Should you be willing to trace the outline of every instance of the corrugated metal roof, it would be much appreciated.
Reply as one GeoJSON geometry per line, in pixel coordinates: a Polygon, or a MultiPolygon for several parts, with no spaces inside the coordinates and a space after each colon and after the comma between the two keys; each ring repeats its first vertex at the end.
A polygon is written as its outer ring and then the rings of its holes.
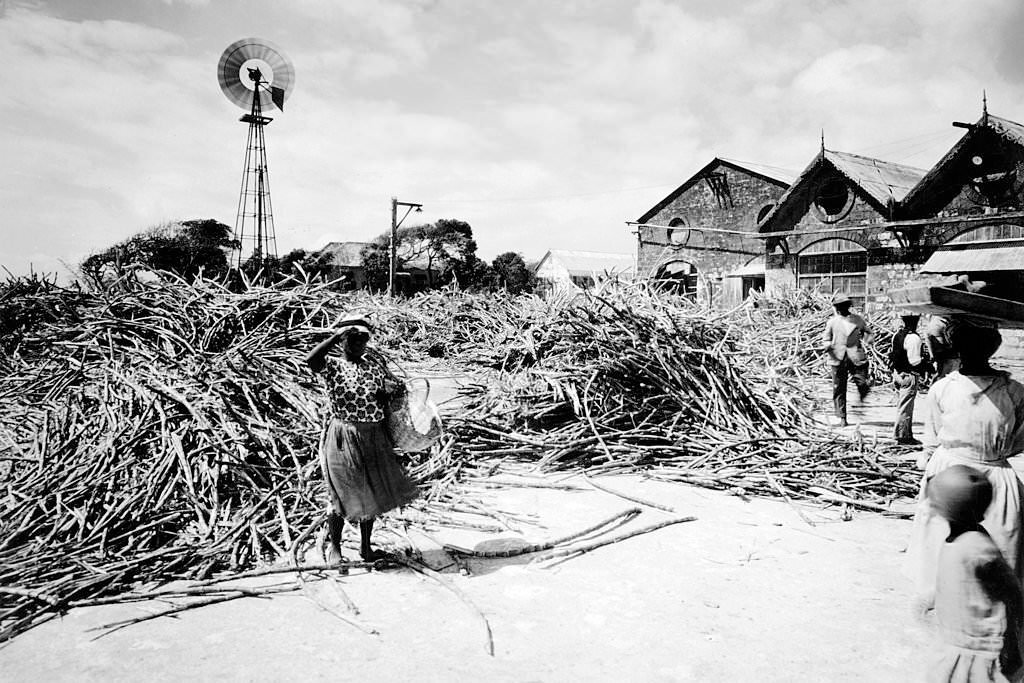
{"type": "Polygon", "coordinates": [[[1009,246],[989,246],[965,245],[961,248],[945,248],[935,251],[921,268],[921,273],[933,273],[964,274],[976,272],[1007,271],[1024,271],[1024,243],[1019,243],[1009,246]]]}
{"type": "Polygon", "coordinates": [[[775,207],[760,224],[759,232],[772,232],[773,225],[781,216],[798,209],[799,203],[794,200],[807,192],[811,179],[817,176],[826,162],[866,193],[879,211],[884,211],[889,207],[891,198],[899,203],[926,174],[926,170],[853,154],[828,150],[821,150],[779,199],[775,207]]]}
{"type": "Polygon", "coordinates": [[[584,251],[566,250],[550,250],[539,266],[549,259],[562,266],[573,276],[601,275],[605,272],[622,275],[632,275],[634,267],[634,259],[632,255],[584,251]]]}
{"type": "Polygon", "coordinates": [[[788,185],[792,183],[798,176],[798,172],[787,169],[756,163],[720,157],[721,161],[727,162],[733,165],[788,185]]]}
{"type": "Polygon", "coordinates": [[[361,252],[363,248],[369,244],[365,242],[330,242],[320,250],[321,254],[326,253],[330,253],[332,257],[332,265],[343,267],[358,267],[362,266],[361,252]]]}
{"type": "Polygon", "coordinates": [[[909,192],[926,174],[927,170],[848,153],[826,150],[823,157],[831,162],[840,172],[867,192],[883,206],[887,205],[891,200],[901,201],[909,192]]]}

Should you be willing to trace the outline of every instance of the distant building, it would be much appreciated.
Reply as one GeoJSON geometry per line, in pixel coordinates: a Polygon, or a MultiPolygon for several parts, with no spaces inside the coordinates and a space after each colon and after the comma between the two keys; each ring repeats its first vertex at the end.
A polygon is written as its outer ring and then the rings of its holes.
{"type": "Polygon", "coordinates": [[[634,259],[632,255],[568,250],[549,250],[537,265],[535,271],[541,292],[550,292],[561,291],[576,292],[591,288],[610,279],[621,279],[632,280],[635,274],[634,259]]]}
{"type": "Polygon", "coordinates": [[[715,305],[732,306],[743,300],[751,289],[763,289],[765,285],[764,243],[757,238],[759,222],[770,213],[796,175],[787,171],[760,164],[715,158],[639,218],[636,225],[638,273],[640,277],[660,281],[677,292],[715,305]]]}
{"type": "Polygon", "coordinates": [[[330,281],[344,276],[345,280],[343,289],[362,289],[366,287],[366,278],[362,263],[361,252],[370,243],[360,242],[330,242],[320,250],[319,254],[330,254],[331,262],[327,277],[330,281]]]}

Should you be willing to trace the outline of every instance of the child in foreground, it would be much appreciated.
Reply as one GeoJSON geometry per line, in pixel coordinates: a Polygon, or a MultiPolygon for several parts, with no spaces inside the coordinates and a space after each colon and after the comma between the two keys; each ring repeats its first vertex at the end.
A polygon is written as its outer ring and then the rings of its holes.
{"type": "Polygon", "coordinates": [[[932,609],[939,642],[926,679],[931,682],[967,683],[1021,681],[1024,677],[1021,652],[1022,600],[1020,583],[981,523],[992,498],[992,486],[981,472],[964,465],[955,465],[936,474],[927,484],[926,494],[935,512],[949,522],[950,532],[940,551],[936,572],[935,594],[921,606],[922,616],[932,609]]]}

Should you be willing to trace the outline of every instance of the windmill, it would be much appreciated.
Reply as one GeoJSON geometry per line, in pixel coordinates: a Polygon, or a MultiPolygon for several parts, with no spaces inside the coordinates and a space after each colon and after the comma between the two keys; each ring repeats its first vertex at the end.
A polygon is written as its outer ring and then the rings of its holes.
{"type": "Polygon", "coordinates": [[[259,267],[277,256],[264,133],[264,127],[273,120],[262,112],[271,105],[282,111],[286,99],[291,93],[294,80],[294,67],[280,49],[267,41],[255,38],[244,38],[228,46],[221,56],[218,65],[218,81],[223,92],[230,101],[249,112],[239,120],[249,125],[243,174],[233,237],[237,245],[231,257],[231,267],[241,268],[242,264],[251,261],[259,267]]]}

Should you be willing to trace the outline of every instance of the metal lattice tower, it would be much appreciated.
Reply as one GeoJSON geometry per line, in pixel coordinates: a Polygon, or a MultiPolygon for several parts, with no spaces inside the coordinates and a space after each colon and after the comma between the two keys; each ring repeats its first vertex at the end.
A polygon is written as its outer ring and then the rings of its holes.
{"type": "Polygon", "coordinates": [[[280,49],[267,41],[256,38],[245,38],[230,45],[221,56],[218,66],[218,80],[225,95],[230,101],[248,112],[238,120],[249,125],[244,164],[233,237],[237,245],[230,257],[231,267],[238,269],[249,263],[258,269],[277,259],[277,251],[264,130],[273,119],[263,114],[272,106],[283,112],[285,101],[292,91],[295,74],[293,66],[280,49]]]}
{"type": "Polygon", "coordinates": [[[259,85],[262,75],[257,68],[251,76],[256,84],[253,94],[250,114],[242,116],[239,120],[249,124],[247,144],[233,239],[240,245],[232,254],[231,266],[237,268],[250,261],[261,267],[269,259],[276,259],[277,255],[266,151],[264,129],[273,119],[262,114],[259,85]]]}

